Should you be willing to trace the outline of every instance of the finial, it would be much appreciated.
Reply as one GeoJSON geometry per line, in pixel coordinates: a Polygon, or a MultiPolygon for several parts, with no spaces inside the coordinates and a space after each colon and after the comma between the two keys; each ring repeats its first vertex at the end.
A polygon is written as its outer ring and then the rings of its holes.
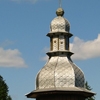
{"type": "Polygon", "coordinates": [[[64,10],[62,8],[58,8],[56,12],[57,16],[63,16],[64,14],[64,10]]]}
{"type": "Polygon", "coordinates": [[[64,15],[64,11],[61,6],[62,6],[61,3],[62,0],[59,0],[59,7],[56,12],[57,16],[63,16],[64,15]]]}

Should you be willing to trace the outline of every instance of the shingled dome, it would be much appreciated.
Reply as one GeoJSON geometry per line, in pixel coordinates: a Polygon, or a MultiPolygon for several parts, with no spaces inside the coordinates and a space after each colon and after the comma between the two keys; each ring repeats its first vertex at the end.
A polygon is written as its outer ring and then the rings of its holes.
{"type": "Polygon", "coordinates": [[[69,32],[70,30],[70,25],[68,21],[68,20],[63,17],[64,11],[62,8],[58,8],[56,12],[57,16],[57,17],[53,19],[50,25],[50,32],[69,32]]]}
{"type": "Polygon", "coordinates": [[[60,88],[65,87],[63,88],[74,87],[79,87],[84,88],[84,83],[85,81],[83,72],[74,64],[69,60],[68,61],[67,57],[52,57],[49,61],[42,69],[38,74],[37,77],[36,82],[37,80],[36,87],[37,89],[41,89],[56,88],[60,88]]]}

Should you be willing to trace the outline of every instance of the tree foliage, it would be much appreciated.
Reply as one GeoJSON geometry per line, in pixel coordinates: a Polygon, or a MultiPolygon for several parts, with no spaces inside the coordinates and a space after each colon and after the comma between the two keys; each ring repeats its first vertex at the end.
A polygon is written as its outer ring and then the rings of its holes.
{"type": "MultiPolygon", "coordinates": [[[[85,87],[86,89],[91,91],[92,89],[88,84],[88,82],[86,80],[85,87]]],[[[95,100],[95,97],[93,96],[86,99],[87,100],[95,100]]]]}
{"type": "Polygon", "coordinates": [[[13,99],[9,96],[11,95],[8,95],[9,89],[8,91],[8,86],[7,85],[3,79],[3,78],[0,74],[0,100],[11,100],[13,99]]]}

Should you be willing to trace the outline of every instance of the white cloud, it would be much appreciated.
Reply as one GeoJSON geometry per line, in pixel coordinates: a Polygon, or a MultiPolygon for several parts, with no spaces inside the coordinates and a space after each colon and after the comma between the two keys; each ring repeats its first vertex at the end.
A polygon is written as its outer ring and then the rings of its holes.
{"type": "Polygon", "coordinates": [[[50,49],[51,48],[45,47],[43,50],[43,52],[48,52],[50,49]]]}
{"type": "MultiPolygon", "coordinates": [[[[77,37],[74,38],[73,43],[70,44],[70,52],[71,50],[74,54],[72,57],[73,60],[84,60],[94,58],[100,57],[100,35],[99,33],[97,38],[93,40],[85,41],[77,37]]],[[[48,57],[46,56],[42,58],[43,61],[47,61],[48,57]]]]}
{"type": "Polygon", "coordinates": [[[1,46],[0,49],[0,67],[27,67],[27,66],[24,61],[22,57],[21,58],[21,54],[18,49],[11,50],[11,49],[4,50],[1,46]]]}
{"type": "Polygon", "coordinates": [[[73,60],[84,60],[92,58],[100,57],[100,34],[98,34],[98,37],[96,39],[88,41],[85,41],[77,37],[75,37],[73,43],[71,45],[71,51],[73,51],[75,53],[72,57],[73,60]]]}
{"type": "Polygon", "coordinates": [[[49,57],[47,55],[43,57],[40,59],[43,61],[47,61],[49,57]]]}
{"type": "MultiPolygon", "coordinates": [[[[47,61],[49,57],[47,55],[45,56],[40,58],[41,61],[47,61]]],[[[47,53],[50,49],[51,48],[45,47],[44,46],[43,53],[47,53]]]]}
{"type": "Polygon", "coordinates": [[[4,42],[0,43],[0,47],[4,47],[3,48],[8,46],[14,44],[14,42],[9,40],[5,40],[4,42]]]}

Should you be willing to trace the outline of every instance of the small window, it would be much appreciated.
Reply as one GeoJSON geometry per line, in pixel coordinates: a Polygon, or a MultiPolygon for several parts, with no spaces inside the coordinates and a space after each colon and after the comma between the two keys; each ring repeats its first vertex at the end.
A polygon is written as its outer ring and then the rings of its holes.
{"type": "Polygon", "coordinates": [[[60,43],[63,44],[63,42],[60,43]]]}
{"type": "Polygon", "coordinates": [[[53,42],[56,43],[56,41],[53,42]]]}

